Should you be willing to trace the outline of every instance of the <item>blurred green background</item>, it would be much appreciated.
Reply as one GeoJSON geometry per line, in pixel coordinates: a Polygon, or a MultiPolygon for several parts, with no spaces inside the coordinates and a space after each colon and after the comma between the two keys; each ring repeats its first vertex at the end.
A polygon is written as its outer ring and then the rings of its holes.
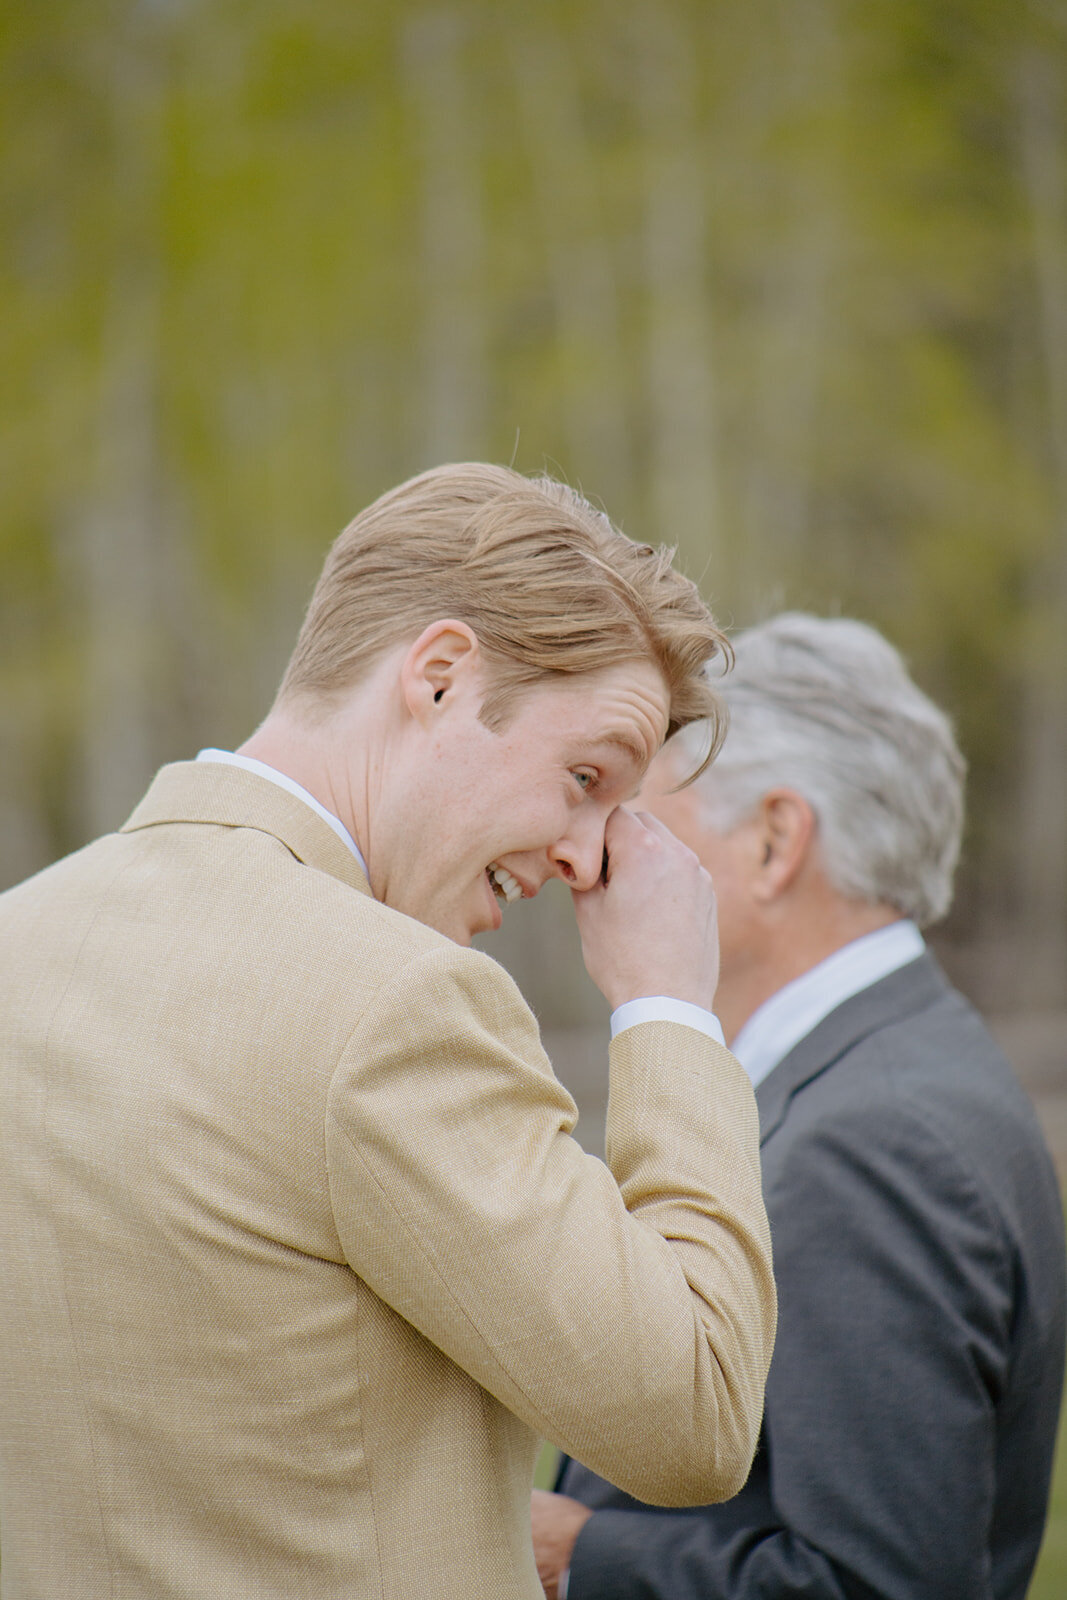
{"type": "MultiPolygon", "coordinates": [[[[1067,0],[455,0],[451,3],[245,0],[22,0],[0,15],[0,888],[124,819],[160,762],[243,740],[267,709],[328,541],[359,507],[405,476],[444,459],[482,457],[555,472],[597,498],[633,537],[671,542],[729,628],[787,605],[866,617],[903,649],[918,680],[954,714],[971,767],[969,823],[956,907],[935,943],[955,979],[1003,1024],[1067,1151],[1067,106],[1067,0]]],[[[565,896],[549,895],[508,926],[499,944],[549,1029],[581,1029],[599,1016],[574,946],[565,896]]]]}
{"type": "Polygon", "coordinates": [[[998,1008],[1062,1004],[1067,968],[1067,7],[1062,0],[586,0],[476,3],[48,0],[6,7],[0,20],[0,639],[0,884],[122,820],[161,761],[244,738],[266,709],[328,541],[359,507],[402,477],[445,458],[480,457],[556,471],[600,500],[632,536],[675,543],[726,625],[738,626],[785,604],[860,615],[882,626],[956,718],[972,766],[970,825],[957,909],[943,936],[966,980],[998,1008]]]}

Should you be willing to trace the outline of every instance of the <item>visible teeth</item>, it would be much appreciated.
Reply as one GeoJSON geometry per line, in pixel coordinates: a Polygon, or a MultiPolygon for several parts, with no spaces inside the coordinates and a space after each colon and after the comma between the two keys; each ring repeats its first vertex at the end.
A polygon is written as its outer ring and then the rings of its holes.
{"type": "Polygon", "coordinates": [[[507,869],[493,863],[488,870],[494,887],[494,891],[509,904],[522,896],[522,890],[520,885],[507,869]]]}

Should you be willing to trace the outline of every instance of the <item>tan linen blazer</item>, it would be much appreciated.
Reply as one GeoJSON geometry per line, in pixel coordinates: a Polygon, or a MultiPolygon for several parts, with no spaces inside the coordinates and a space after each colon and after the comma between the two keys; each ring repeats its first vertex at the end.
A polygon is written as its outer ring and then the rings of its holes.
{"type": "Polygon", "coordinates": [[[608,1169],[569,1138],[576,1110],[543,1054],[534,1017],[499,965],[376,902],[346,847],[307,805],[254,773],[222,765],[186,763],[164,768],[127,825],[0,897],[0,985],[3,1019],[0,1196],[4,1265],[0,1337],[0,1533],[4,1600],[363,1600],[539,1600],[527,1504],[537,1440],[543,1435],[642,1498],[672,1504],[707,1501],[739,1487],[756,1443],[775,1306],[752,1093],[733,1056],[694,1030],[666,1023],[626,1031],[612,1046],[608,1169]]]}

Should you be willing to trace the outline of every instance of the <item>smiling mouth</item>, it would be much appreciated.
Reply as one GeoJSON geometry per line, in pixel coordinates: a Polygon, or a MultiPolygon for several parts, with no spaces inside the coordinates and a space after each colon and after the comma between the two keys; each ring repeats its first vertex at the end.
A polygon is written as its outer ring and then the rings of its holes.
{"type": "Polygon", "coordinates": [[[522,897],[523,892],[520,884],[506,869],[495,863],[491,863],[486,870],[493,891],[497,897],[509,904],[522,897]]]}

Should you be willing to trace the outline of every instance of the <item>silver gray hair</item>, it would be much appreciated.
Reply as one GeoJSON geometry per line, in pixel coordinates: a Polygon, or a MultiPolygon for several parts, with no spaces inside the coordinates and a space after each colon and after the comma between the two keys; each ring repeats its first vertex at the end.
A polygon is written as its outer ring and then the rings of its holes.
{"type": "MultiPolygon", "coordinates": [[[[763,795],[775,787],[790,787],[804,796],[816,814],[824,869],[835,890],[850,898],[891,905],[923,926],[941,918],[949,908],[962,831],[965,765],[948,718],[912,681],[898,651],[872,627],[857,621],[785,612],[735,638],[736,666],[716,683],[731,721],[722,752],[695,785],[710,823],[724,833],[754,813],[763,795]]],[[[685,729],[676,739],[691,759],[702,752],[700,724],[685,729]]]]}

